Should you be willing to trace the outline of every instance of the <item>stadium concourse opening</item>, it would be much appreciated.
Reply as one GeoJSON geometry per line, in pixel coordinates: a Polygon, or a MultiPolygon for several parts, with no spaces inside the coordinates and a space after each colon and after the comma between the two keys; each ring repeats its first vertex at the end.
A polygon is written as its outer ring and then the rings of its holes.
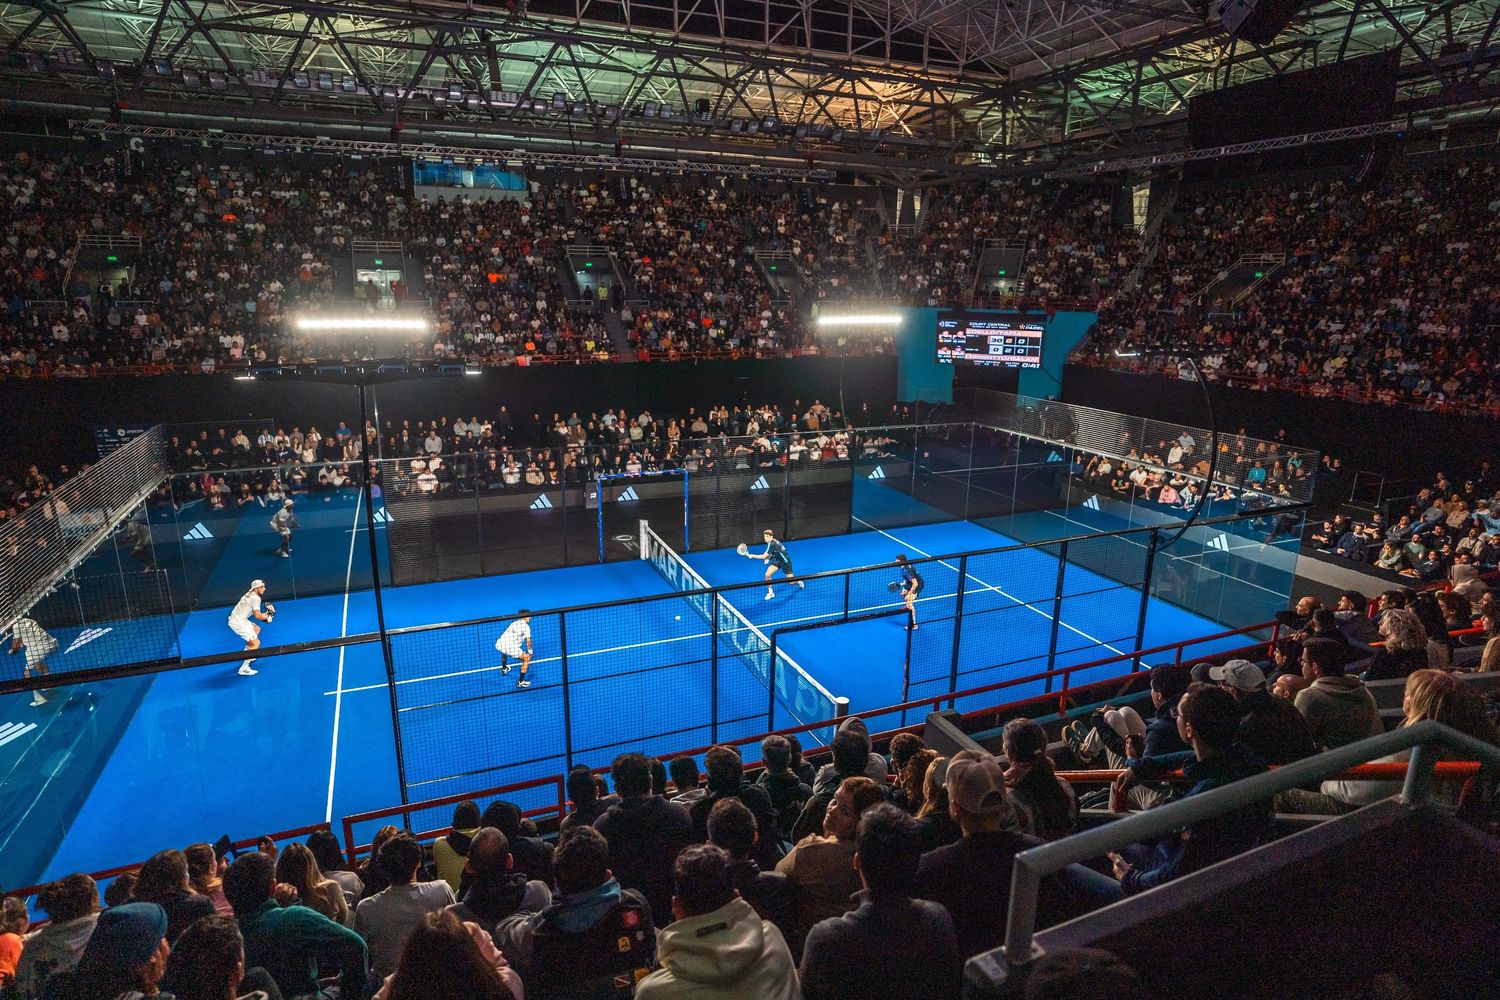
{"type": "MultiPolygon", "coordinates": [[[[845,699],[854,713],[1265,622],[1288,601],[1303,498],[1266,492],[1249,473],[1255,462],[1232,455],[1209,485],[1199,469],[1159,470],[1215,497],[1179,539],[1188,509],[1115,492],[1087,473],[1091,461],[1167,430],[1116,415],[1007,397],[965,420],[850,430],[815,459],[778,437],[779,452],[726,438],[677,475],[603,478],[571,488],[487,481],[482,470],[383,460],[373,481],[295,494],[289,546],[273,499],[233,505],[176,497],[199,477],[166,473],[149,459],[167,430],[153,429],[79,479],[74,510],[109,510],[52,547],[31,581],[13,580],[17,611],[56,639],[43,709],[29,711],[26,736],[0,744],[7,805],[0,827],[0,882],[17,885],[133,859],[149,845],[110,821],[168,782],[194,789],[150,830],[151,843],[207,829],[290,828],[399,801],[433,798],[561,773],[577,762],[600,767],[627,748],[657,755],[835,717],[845,699]],[[255,577],[278,612],[261,627],[253,677],[237,675],[242,643],[224,619],[255,577]],[[526,609],[534,653],[526,689],[503,667],[496,641],[526,609]],[[386,631],[377,629],[363,532],[374,521],[385,589],[386,631]],[[895,556],[904,554],[924,579],[910,636],[902,607],[895,556]],[[765,531],[783,544],[796,580],[765,570],[765,531]],[[270,790],[266,775],[297,775],[270,790]]],[[[1130,671],[1129,657],[1074,677],[1074,686],[1130,671]]],[[[1018,699],[1049,690],[1041,680],[1007,693],[1018,699]]],[[[1199,653],[1244,644],[1242,635],[1206,644],[1199,653]]],[[[7,724],[28,695],[5,695],[7,724]]],[[[1171,427],[1173,438],[1206,440],[1205,432],[1171,427]]]]}

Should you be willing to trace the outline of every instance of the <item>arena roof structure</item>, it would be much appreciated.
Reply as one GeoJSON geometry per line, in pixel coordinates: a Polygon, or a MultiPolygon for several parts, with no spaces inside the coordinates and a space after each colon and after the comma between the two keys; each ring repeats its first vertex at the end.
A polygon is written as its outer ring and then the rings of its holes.
{"type": "Polygon", "coordinates": [[[16,0],[0,4],[1,99],[9,112],[150,126],[251,129],[284,136],[339,137],[563,153],[681,157],[852,170],[907,178],[997,167],[1030,170],[1183,147],[1186,103],[1192,96],[1245,81],[1397,48],[1403,61],[1396,110],[1403,120],[1469,106],[1490,108],[1500,91],[1495,77],[1500,0],[1319,0],[1303,4],[1289,26],[1267,45],[1229,33],[1215,9],[1198,0],[511,0],[469,3],[423,0],[16,0]]]}

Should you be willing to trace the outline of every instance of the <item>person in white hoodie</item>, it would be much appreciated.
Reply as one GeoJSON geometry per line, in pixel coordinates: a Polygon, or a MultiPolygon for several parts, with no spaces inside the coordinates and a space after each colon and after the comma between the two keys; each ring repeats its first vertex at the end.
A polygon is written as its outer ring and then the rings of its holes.
{"type": "Polygon", "coordinates": [[[694,845],[680,852],[674,864],[673,922],[657,934],[658,968],[638,983],[635,1000],[685,1000],[691,998],[722,1000],[802,1000],[795,963],[780,930],[757,914],[733,887],[730,873],[730,854],[715,845],[694,845]]]}

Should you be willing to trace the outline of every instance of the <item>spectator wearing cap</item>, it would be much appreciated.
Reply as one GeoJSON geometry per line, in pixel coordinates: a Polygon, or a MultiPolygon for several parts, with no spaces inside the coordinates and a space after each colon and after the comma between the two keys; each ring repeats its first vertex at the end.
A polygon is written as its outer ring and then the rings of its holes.
{"type": "Polygon", "coordinates": [[[817,922],[846,912],[854,906],[853,896],[860,888],[859,877],[853,865],[859,819],[864,811],[884,799],[883,790],[867,777],[856,775],[844,779],[832,795],[823,818],[823,833],[805,836],[778,864],[776,870],[786,876],[792,885],[794,924],[793,954],[799,954],[807,932],[817,922]]]}
{"type": "MultiPolygon", "coordinates": [[[[989,754],[964,749],[948,760],[945,777],[948,810],[962,834],[958,841],[923,854],[916,877],[914,895],[942,904],[953,919],[962,960],[998,946],[1003,940],[1014,855],[1043,843],[1042,839],[1019,832],[1015,810],[1006,789],[1005,768],[989,754]]],[[[1050,926],[1062,912],[1063,894],[1060,881],[1053,875],[1043,880],[1039,926],[1050,926]]]]}
{"type": "MultiPolygon", "coordinates": [[[[681,998],[713,997],[719,1000],[800,1000],[801,995],[796,966],[780,930],[764,918],[736,891],[730,869],[732,862],[728,852],[709,843],[685,848],[674,861],[673,922],[657,934],[658,968],[639,982],[635,994],[637,1000],[677,1000],[681,998]]],[[[717,806],[740,805],[736,799],[725,799],[717,806]]]]}
{"type": "Polygon", "coordinates": [[[1360,678],[1346,674],[1343,647],[1330,640],[1319,639],[1305,642],[1302,649],[1302,683],[1298,685],[1283,678],[1283,686],[1295,689],[1294,704],[1307,721],[1314,743],[1326,750],[1349,744],[1384,731],[1377,704],[1360,678]]]}
{"type": "Polygon", "coordinates": [[[1357,590],[1346,590],[1341,593],[1333,614],[1350,643],[1360,647],[1367,647],[1379,638],[1376,622],[1369,616],[1369,600],[1357,590]]]}
{"type": "Polygon", "coordinates": [[[85,949],[99,917],[100,903],[98,888],[93,879],[86,874],[73,874],[43,886],[35,903],[49,917],[49,923],[27,937],[17,968],[15,984],[22,996],[40,996],[47,981],[55,974],[68,972],[75,967],[85,949]]]}
{"type": "Polygon", "coordinates": [[[959,995],[962,954],[953,919],[942,904],[919,897],[920,837],[916,820],[891,803],[876,803],[859,818],[854,863],[861,882],[857,909],[822,921],[810,930],[801,966],[803,995],[809,1000],[864,1000],[871,997],[948,998],[959,995]]]}
{"type": "Polygon", "coordinates": [[[340,969],[339,997],[361,997],[367,979],[368,953],[364,940],[357,934],[308,907],[300,905],[282,905],[275,893],[274,864],[267,855],[258,851],[239,857],[224,875],[224,892],[233,909],[243,937],[247,965],[264,967],[286,997],[321,997],[319,961],[326,958],[336,959],[340,969]]]}
{"type": "Polygon", "coordinates": [[[88,944],[68,983],[59,992],[57,978],[51,985],[52,994],[75,1000],[111,1000],[156,997],[160,1000],[171,1000],[171,995],[160,991],[159,986],[164,976],[170,951],[167,939],[168,918],[165,910],[157,903],[133,902],[110,908],[101,913],[88,944]]]}
{"type": "Polygon", "coordinates": [[[1220,685],[1234,697],[1243,714],[1237,738],[1267,763],[1274,766],[1281,766],[1312,755],[1317,751],[1305,718],[1288,700],[1276,697],[1269,692],[1263,671],[1253,663],[1242,659],[1235,659],[1209,668],[1208,675],[1212,682],[1220,685]]]}
{"type": "MultiPolygon", "coordinates": [[[[1177,718],[1181,734],[1192,750],[1144,760],[1120,775],[1115,784],[1117,794],[1139,780],[1164,777],[1181,767],[1184,779],[1191,783],[1183,798],[1201,794],[1268,770],[1264,762],[1236,738],[1243,718],[1239,705],[1230,693],[1213,685],[1193,684],[1180,700],[1177,718]]],[[[1135,844],[1110,857],[1121,891],[1127,895],[1144,891],[1255,847],[1269,830],[1272,816],[1270,800],[1263,800],[1194,824],[1151,844],[1135,844]]]]}

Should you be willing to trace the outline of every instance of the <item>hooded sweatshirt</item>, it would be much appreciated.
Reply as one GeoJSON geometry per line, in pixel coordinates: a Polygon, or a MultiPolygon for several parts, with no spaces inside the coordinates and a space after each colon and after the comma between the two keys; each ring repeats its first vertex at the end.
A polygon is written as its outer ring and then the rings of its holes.
{"type": "Polygon", "coordinates": [[[739,897],[709,913],[676,921],[657,934],[659,968],[637,985],[636,1000],[678,1000],[682,998],[713,998],[717,1000],[800,1000],[801,995],[795,966],[785,940],[774,925],[761,919],[749,904],[739,897]]]}
{"type": "Polygon", "coordinates": [[[1307,720],[1314,742],[1325,749],[1333,749],[1384,732],[1378,707],[1371,693],[1357,677],[1345,675],[1334,677],[1320,677],[1296,696],[1295,705],[1307,720]]]}
{"type": "MultiPolygon", "coordinates": [[[[858,716],[851,716],[838,726],[839,731],[847,730],[858,734],[863,738],[868,756],[865,771],[866,776],[882,786],[886,783],[889,771],[885,759],[871,750],[872,744],[866,724],[858,716]]],[[[833,791],[842,780],[831,763],[820,768],[813,785],[814,795],[833,791]]]]}

